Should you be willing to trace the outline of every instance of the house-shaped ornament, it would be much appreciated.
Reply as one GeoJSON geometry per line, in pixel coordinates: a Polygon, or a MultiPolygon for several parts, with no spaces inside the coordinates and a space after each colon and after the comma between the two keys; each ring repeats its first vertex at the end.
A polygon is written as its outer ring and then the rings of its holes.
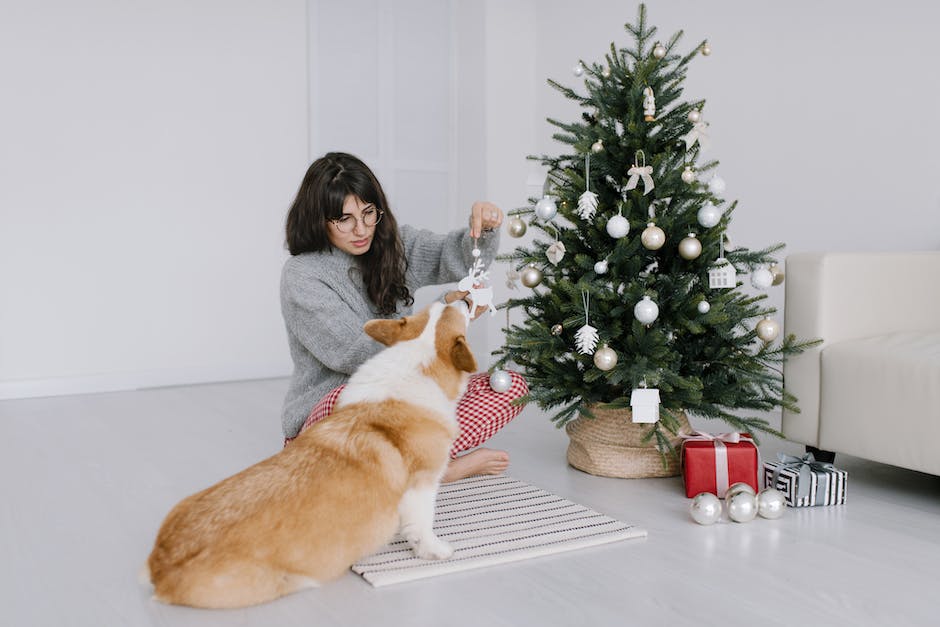
{"type": "Polygon", "coordinates": [[[716,259],[715,265],[708,271],[709,279],[709,287],[713,289],[733,289],[736,285],[736,271],[733,265],[724,257],[720,257],[716,259]]]}
{"type": "Polygon", "coordinates": [[[659,405],[660,403],[659,390],[655,388],[642,388],[638,389],[633,389],[631,395],[631,402],[632,422],[637,423],[656,423],[659,419],[659,405]]]}

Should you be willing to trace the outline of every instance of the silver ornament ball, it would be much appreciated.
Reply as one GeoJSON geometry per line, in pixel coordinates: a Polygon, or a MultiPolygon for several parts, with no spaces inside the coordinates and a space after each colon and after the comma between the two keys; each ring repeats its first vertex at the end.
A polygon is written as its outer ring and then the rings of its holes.
{"type": "Polygon", "coordinates": [[[723,213],[711,202],[706,202],[699,210],[697,214],[697,219],[700,225],[706,228],[711,228],[715,226],[719,223],[723,213]]]}
{"type": "Polygon", "coordinates": [[[547,195],[541,198],[536,204],[535,209],[535,213],[539,219],[546,222],[552,220],[557,215],[557,208],[554,197],[547,195]]]}
{"type": "Polygon", "coordinates": [[[697,304],[697,309],[699,313],[704,314],[708,313],[710,310],[710,305],[707,301],[703,300],[697,304]]]}
{"type": "Polygon", "coordinates": [[[749,484],[745,482],[737,482],[728,487],[725,496],[726,500],[731,497],[740,492],[746,492],[752,495],[756,495],[755,489],[749,484]]]}
{"type": "Polygon", "coordinates": [[[646,325],[649,325],[657,319],[659,312],[658,305],[648,296],[644,296],[642,300],[637,303],[634,308],[634,315],[638,321],[646,325]]]}
{"type": "Polygon", "coordinates": [[[702,247],[701,243],[697,238],[694,233],[690,233],[687,237],[680,241],[679,246],[679,253],[682,258],[688,260],[694,260],[702,253],[702,247]]]}
{"type": "Polygon", "coordinates": [[[594,270],[596,274],[601,275],[605,274],[608,270],[608,263],[605,259],[594,263],[594,270]]]}
{"type": "Polygon", "coordinates": [[[758,502],[758,512],[761,517],[768,519],[777,519],[782,516],[786,508],[786,504],[785,495],[780,491],[774,488],[766,488],[760,492],[757,498],[758,502]]]}
{"type": "Polygon", "coordinates": [[[610,348],[605,344],[600,349],[595,352],[593,360],[596,367],[601,370],[608,371],[616,366],[618,359],[616,352],[610,348]]]}
{"type": "Polygon", "coordinates": [[[697,178],[695,173],[690,167],[686,167],[681,174],[682,181],[688,184],[695,182],[697,178]]]}
{"type": "Polygon", "coordinates": [[[650,250],[657,250],[664,245],[666,238],[664,231],[653,223],[648,223],[647,228],[641,233],[641,241],[644,247],[650,250]]]}
{"type": "Polygon", "coordinates": [[[739,491],[729,498],[726,496],[726,505],[729,517],[733,522],[743,523],[751,521],[757,516],[758,511],[757,496],[751,492],[743,491],[739,491]]]}
{"type": "Polygon", "coordinates": [[[701,51],[704,56],[708,56],[712,54],[712,50],[710,46],[706,41],[702,46],[701,51]]]}
{"type": "Polygon", "coordinates": [[[666,54],[666,49],[661,43],[657,42],[654,47],[652,51],[653,56],[658,59],[664,58],[666,54]]]}
{"type": "Polygon", "coordinates": [[[696,123],[700,121],[701,117],[701,113],[697,110],[694,109],[688,112],[687,119],[691,122],[696,123]]]}
{"type": "Polygon", "coordinates": [[[768,317],[760,321],[756,326],[756,333],[759,338],[766,343],[772,342],[774,340],[778,337],[780,330],[779,323],[768,317]]]}
{"type": "Polygon", "coordinates": [[[526,232],[527,226],[524,220],[523,220],[517,216],[510,219],[507,226],[508,233],[511,237],[518,238],[522,237],[526,232]]]}
{"type": "Polygon", "coordinates": [[[618,239],[628,235],[630,226],[627,219],[618,214],[619,215],[612,216],[608,221],[606,225],[606,230],[611,237],[618,239]]]}
{"type": "Polygon", "coordinates": [[[585,70],[585,66],[581,63],[579,63],[573,68],[573,72],[575,76],[580,77],[584,74],[585,70]]]}
{"type": "Polygon", "coordinates": [[[489,378],[490,387],[495,391],[499,393],[503,393],[508,391],[512,384],[512,380],[511,376],[507,371],[500,369],[496,369],[491,374],[489,378]]]}
{"type": "Polygon", "coordinates": [[[713,494],[709,492],[702,492],[694,497],[690,504],[690,514],[693,520],[701,525],[709,525],[715,523],[720,519],[722,508],[721,501],[713,494]]]}
{"type": "Polygon", "coordinates": [[[536,287],[542,280],[543,276],[541,271],[533,265],[530,265],[523,269],[520,275],[520,279],[523,285],[530,288],[536,287]]]}

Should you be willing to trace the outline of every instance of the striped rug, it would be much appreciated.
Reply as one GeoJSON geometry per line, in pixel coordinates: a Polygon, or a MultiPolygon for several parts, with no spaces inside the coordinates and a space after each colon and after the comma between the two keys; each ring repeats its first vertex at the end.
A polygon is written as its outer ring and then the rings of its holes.
{"type": "Polygon", "coordinates": [[[646,530],[619,521],[520,481],[504,476],[485,476],[470,478],[443,485],[438,495],[434,528],[439,537],[451,544],[456,553],[450,558],[442,561],[417,559],[405,541],[397,538],[377,553],[353,565],[352,570],[376,587],[465,570],[505,563],[607,543],[646,536],[646,530]]]}

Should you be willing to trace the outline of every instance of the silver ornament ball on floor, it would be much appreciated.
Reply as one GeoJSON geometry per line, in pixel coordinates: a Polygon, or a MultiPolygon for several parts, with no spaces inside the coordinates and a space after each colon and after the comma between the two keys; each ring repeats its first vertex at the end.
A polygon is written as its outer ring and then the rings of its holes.
{"type": "Polygon", "coordinates": [[[702,249],[701,243],[697,238],[694,233],[689,233],[687,237],[680,241],[679,246],[679,253],[682,258],[688,260],[693,260],[700,256],[702,249]]]}
{"type": "Polygon", "coordinates": [[[554,197],[546,195],[536,202],[535,213],[539,219],[546,222],[551,220],[557,215],[557,208],[554,197]]]}
{"type": "Polygon", "coordinates": [[[596,367],[601,370],[608,371],[616,366],[618,359],[616,352],[610,348],[605,344],[600,349],[595,352],[593,360],[596,367]]]}
{"type": "Polygon", "coordinates": [[[641,234],[641,241],[644,247],[650,250],[657,250],[664,245],[666,238],[665,232],[662,229],[651,222],[641,234]]]}
{"type": "Polygon", "coordinates": [[[749,484],[745,482],[737,482],[729,486],[725,494],[725,500],[740,492],[746,492],[753,495],[757,495],[755,489],[749,484]]]}
{"type": "Polygon", "coordinates": [[[722,508],[721,501],[713,494],[709,492],[702,492],[694,497],[690,504],[690,514],[694,521],[702,525],[709,525],[715,523],[720,519],[722,508]]]}
{"type": "Polygon", "coordinates": [[[725,501],[729,518],[734,522],[743,523],[751,521],[757,516],[758,510],[757,496],[751,492],[743,491],[739,491],[725,501]]]}
{"type": "Polygon", "coordinates": [[[507,224],[507,229],[510,236],[516,238],[520,238],[526,233],[527,227],[525,221],[518,217],[512,217],[507,224]]]}
{"type": "Polygon", "coordinates": [[[512,380],[511,376],[507,371],[500,369],[496,369],[491,374],[489,378],[490,387],[495,391],[499,393],[503,393],[508,391],[512,384],[512,380]]]}
{"type": "Polygon", "coordinates": [[[761,517],[768,519],[777,519],[782,516],[786,508],[786,504],[785,495],[780,491],[774,488],[766,488],[759,493],[758,498],[758,512],[761,517]]]}
{"type": "Polygon", "coordinates": [[[763,342],[771,342],[778,337],[780,330],[779,323],[770,318],[765,318],[757,323],[756,330],[757,335],[763,342]]]}
{"type": "Polygon", "coordinates": [[[611,237],[619,239],[627,235],[630,227],[627,219],[618,214],[619,215],[612,216],[608,221],[606,225],[606,230],[611,237]]]}
{"type": "Polygon", "coordinates": [[[523,285],[530,288],[534,288],[541,283],[543,276],[541,271],[533,265],[530,265],[523,269],[520,275],[520,279],[523,285]]]}

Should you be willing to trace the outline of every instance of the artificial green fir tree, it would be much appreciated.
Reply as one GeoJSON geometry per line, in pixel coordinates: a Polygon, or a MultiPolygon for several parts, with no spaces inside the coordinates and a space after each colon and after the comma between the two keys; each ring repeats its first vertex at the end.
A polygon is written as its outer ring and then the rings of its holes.
{"type": "Polygon", "coordinates": [[[613,408],[629,407],[634,390],[658,390],[661,404],[647,435],[664,453],[670,450],[679,410],[701,417],[722,419],[741,432],[774,432],[767,421],[752,414],[782,407],[795,410],[795,399],[782,389],[781,360],[811,344],[789,336],[781,339],[765,294],[745,294],[740,277],[750,272],[753,284],[766,288],[776,279],[773,255],[783,244],[756,251],[728,246],[724,236],[736,205],[721,198],[724,185],[714,171],[719,162],[699,158],[707,133],[703,100],[682,100],[683,83],[690,63],[698,54],[711,54],[706,41],[684,56],[676,52],[682,31],[661,43],[655,39],[656,28],[647,25],[645,6],[640,5],[637,24],[624,27],[634,40],[632,47],[617,49],[613,43],[603,63],[579,63],[574,73],[584,78],[582,91],[548,82],[583,108],[582,119],[571,123],[548,119],[559,130],[553,137],[570,148],[564,155],[537,157],[549,169],[545,196],[532,207],[511,211],[510,234],[526,230],[523,220],[545,236],[502,257],[520,271],[526,294],[503,305],[523,308],[525,322],[509,326],[497,366],[513,361],[524,369],[530,386],[530,399],[544,409],[557,410],[552,420],[560,427],[597,402],[613,408]]]}

